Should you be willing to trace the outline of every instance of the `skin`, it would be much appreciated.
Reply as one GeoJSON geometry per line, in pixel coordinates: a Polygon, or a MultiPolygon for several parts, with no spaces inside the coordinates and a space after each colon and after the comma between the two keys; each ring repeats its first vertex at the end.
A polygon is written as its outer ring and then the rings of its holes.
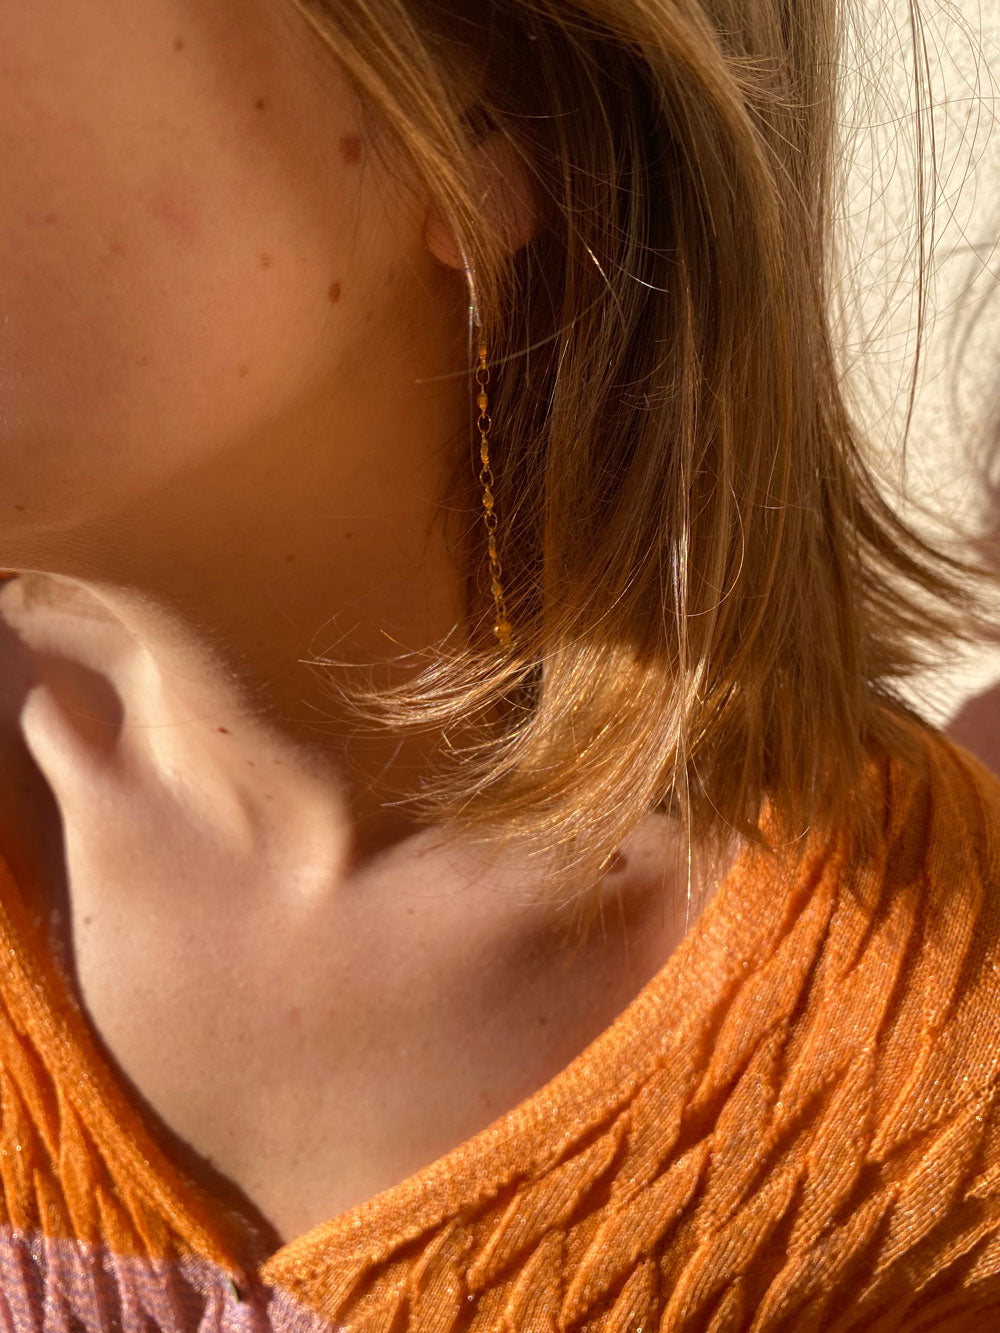
{"type": "MultiPolygon", "coordinates": [[[[300,660],[325,649],[362,659],[430,645],[462,621],[463,585],[441,516],[454,461],[468,456],[467,290],[455,244],[427,199],[404,189],[371,150],[347,82],[283,0],[7,0],[0,10],[0,191],[0,565],[23,573],[0,591],[0,843],[41,920],[56,906],[63,922],[53,943],[120,1073],[176,1148],[237,1195],[263,1251],[387,1187],[449,1149],[541,1085],[620,1012],[677,943],[668,830],[654,819],[637,831],[607,881],[622,903],[622,932],[557,966],[552,913],[527,907],[538,879],[511,855],[490,857],[384,810],[377,776],[391,758],[396,787],[419,780],[420,749],[357,745],[316,673],[300,660]]],[[[525,180],[508,163],[510,246],[529,240],[533,214],[525,180]]]]}

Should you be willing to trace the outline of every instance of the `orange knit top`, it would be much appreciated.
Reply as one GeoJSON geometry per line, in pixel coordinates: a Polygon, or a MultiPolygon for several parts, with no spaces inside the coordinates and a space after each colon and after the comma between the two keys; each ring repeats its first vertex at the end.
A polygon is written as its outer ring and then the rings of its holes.
{"type": "Polygon", "coordinates": [[[919,756],[871,759],[862,790],[882,832],[862,857],[848,827],[778,853],[744,850],[668,962],[610,1027],[544,1087],[469,1140],[393,1188],[285,1245],[256,1268],[243,1265],[224,1211],[169,1158],[40,944],[8,869],[0,874],[0,1330],[351,1331],[358,1333],[667,1333],[954,1332],[1000,1329],[1000,783],[969,755],[913,723],[919,756]]]}

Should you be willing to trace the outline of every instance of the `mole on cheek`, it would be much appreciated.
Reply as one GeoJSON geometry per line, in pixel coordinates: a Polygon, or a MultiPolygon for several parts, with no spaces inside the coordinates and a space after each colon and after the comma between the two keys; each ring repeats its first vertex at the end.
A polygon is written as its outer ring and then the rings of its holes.
{"type": "Polygon", "coordinates": [[[259,257],[259,264],[262,269],[267,269],[273,266],[273,257],[267,253],[261,253],[259,257]]]}
{"type": "Polygon", "coordinates": [[[328,287],[328,296],[331,303],[335,303],[340,300],[341,290],[341,284],[335,281],[328,287]]]}
{"type": "Polygon", "coordinates": [[[176,37],[173,44],[174,50],[178,52],[184,49],[185,45],[184,39],[180,37],[176,37]]]}
{"type": "Polygon", "coordinates": [[[267,103],[265,97],[259,96],[255,101],[254,105],[257,110],[262,111],[266,109],[267,103]]]}
{"type": "Polygon", "coordinates": [[[357,164],[361,158],[361,140],[358,134],[350,134],[341,137],[339,143],[340,150],[343,161],[348,164],[357,164]]]}

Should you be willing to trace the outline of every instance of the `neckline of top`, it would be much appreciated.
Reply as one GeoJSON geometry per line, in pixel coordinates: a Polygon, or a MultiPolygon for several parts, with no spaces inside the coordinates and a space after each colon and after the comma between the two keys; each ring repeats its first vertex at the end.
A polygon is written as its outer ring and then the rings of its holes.
{"type": "MultiPolygon", "coordinates": [[[[787,892],[776,892],[775,871],[785,862],[766,847],[746,841],[667,960],[617,1017],[550,1080],[480,1131],[398,1183],[282,1244],[257,1269],[258,1280],[278,1287],[291,1277],[299,1288],[329,1263],[373,1262],[464,1208],[498,1193],[509,1181],[558,1161],[596,1123],[614,1114],[673,1048],[677,1049],[719,995],[743,981],[767,952],[786,915],[787,892]]],[[[39,1037],[44,1061],[70,1088],[85,1090],[88,1126],[102,1152],[121,1164],[134,1186],[163,1213],[191,1250],[226,1269],[239,1285],[248,1277],[234,1237],[210,1199],[196,1197],[181,1166],[163,1148],[36,933],[20,897],[17,882],[0,849],[0,978],[29,1030],[39,1037]]],[[[798,845],[795,865],[808,855],[813,835],[798,845]]],[[[759,826],[766,839],[770,821],[766,807],[759,826]]]]}

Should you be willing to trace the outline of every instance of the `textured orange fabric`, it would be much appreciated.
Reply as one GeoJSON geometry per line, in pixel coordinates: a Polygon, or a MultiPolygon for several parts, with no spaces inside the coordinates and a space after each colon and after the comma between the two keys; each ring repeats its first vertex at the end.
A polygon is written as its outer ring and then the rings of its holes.
{"type": "Polygon", "coordinates": [[[862,793],[882,833],[862,856],[850,829],[776,853],[744,851],[674,955],[618,1019],[550,1083],[473,1138],[396,1187],[284,1246],[255,1272],[242,1268],[220,1208],[198,1193],[159,1146],[32,935],[9,872],[0,882],[0,1292],[0,1328],[99,1328],[351,1330],[361,1333],[671,1332],[882,1333],[1000,1329],[1000,783],[966,753],[914,724],[920,757],[872,759],[862,793]]]}

